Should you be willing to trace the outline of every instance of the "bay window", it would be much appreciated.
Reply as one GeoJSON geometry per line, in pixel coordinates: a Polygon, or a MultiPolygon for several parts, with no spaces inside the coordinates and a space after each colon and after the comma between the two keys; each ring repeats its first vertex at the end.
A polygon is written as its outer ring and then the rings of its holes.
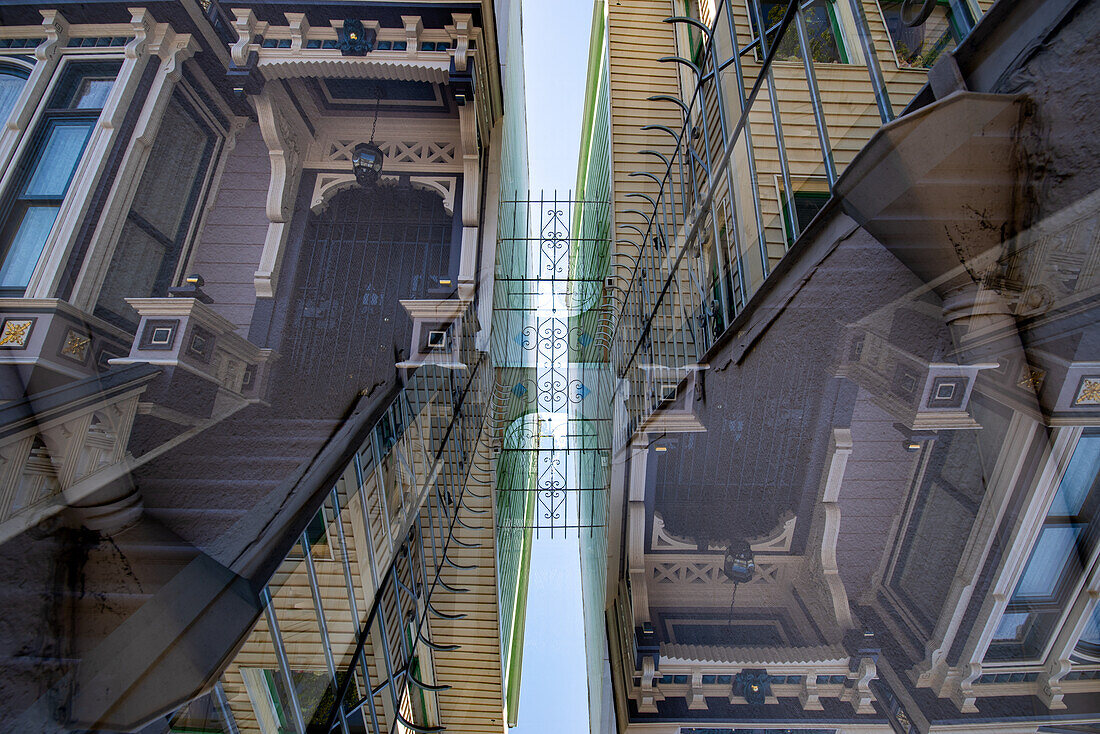
{"type": "Polygon", "coordinates": [[[32,142],[24,156],[12,191],[4,202],[0,232],[0,295],[23,295],[52,229],[99,114],[114,83],[120,64],[115,62],[70,63],[46,104],[32,142]]]}
{"type": "Polygon", "coordinates": [[[1082,579],[1089,556],[1095,546],[1100,525],[1097,521],[1097,506],[1100,501],[1100,430],[1085,431],[1079,440],[1049,508],[1037,538],[1004,613],[999,621],[986,656],[986,661],[1038,660],[1052,637],[1077,584],[1082,579]]]}
{"type": "Polygon", "coordinates": [[[26,82],[28,75],[28,71],[12,63],[0,62],[0,124],[4,123],[10,115],[19,96],[26,82]]]}
{"type": "Polygon", "coordinates": [[[164,297],[173,283],[189,237],[198,203],[209,170],[217,137],[199,114],[178,93],[170,99],[118,240],[95,307],[94,315],[132,332],[137,326],[138,316],[124,299],[132,297],[164,297]]]}

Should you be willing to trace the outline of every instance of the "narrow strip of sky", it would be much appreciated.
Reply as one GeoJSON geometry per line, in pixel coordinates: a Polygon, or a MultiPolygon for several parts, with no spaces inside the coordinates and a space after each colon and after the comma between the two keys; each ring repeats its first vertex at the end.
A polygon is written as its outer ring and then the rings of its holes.
{"type": "MultiPolygon", "coordinates": [[[[526,624],[518,725],[511,734],[559,734],[588,732],[587,688],[577,539],[537,539],[533,549],[526,624]]],[[[524,0],[523,5],[523,31],[530,185],[534,197],[557,190],[564,196],[575,184],[583,107],[592,0],[524,0]]]]}

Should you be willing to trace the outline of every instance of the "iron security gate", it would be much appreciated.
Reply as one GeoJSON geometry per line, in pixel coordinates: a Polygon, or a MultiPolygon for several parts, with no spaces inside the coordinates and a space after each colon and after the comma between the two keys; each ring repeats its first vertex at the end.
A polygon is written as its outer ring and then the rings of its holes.
{"type": "Polygon", "coordinates": [[[357,392],[389,384],[395,373],[395,363],[406,357],[411,337],[411,321],[400,304],[401,299],[444,298],[453,293],[459,244],[453,236],[453,222],[437,194],[405,187],[384,186],[368,189],[356,187],[337,194],[320,214],[310,214],[300,251],[282,364],[285,386],[309,397],[307,409],[342,410],[357,392]]]}

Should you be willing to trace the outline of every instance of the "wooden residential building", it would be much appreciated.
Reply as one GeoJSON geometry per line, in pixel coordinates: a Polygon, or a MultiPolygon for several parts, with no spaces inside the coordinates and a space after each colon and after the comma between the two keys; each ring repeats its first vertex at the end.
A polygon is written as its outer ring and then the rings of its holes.
{"type": "Polygon", "coordinates": [[[292,732],[502,731],[518,700],[508,672],[522,649],[522,622],[514,613],[528,555],[522,543],[498,553],[493,396],[503,388],[489,356],[499,192],[527,187],[519,2],[158,2],[9,2],[0,7],[0,492],[2,731],[292,732]]]}
{"type": "Polygon", "coordinates": [[[895,3],[878,0],[784,2],[623,0],[596,4],[578,188],[613,202],[608,220],[583,224],[612,231],[609,253],[577,252],[585,277],[603,282],[615,420],[606,535],[583,549],[591,731],[668,733],[805,732],[1090,731],[1100,722],[1096,649],[1099,467],[1095,445],[1097,189],[1094,127],[1082,123],[1081,100],[1093,90],[1094,38],[1100,11],[1095,2],[895,3]]]}

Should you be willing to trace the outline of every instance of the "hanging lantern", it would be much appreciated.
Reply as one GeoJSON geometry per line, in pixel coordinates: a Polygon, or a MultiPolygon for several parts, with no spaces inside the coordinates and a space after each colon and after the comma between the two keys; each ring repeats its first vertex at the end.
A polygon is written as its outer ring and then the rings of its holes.
{"type": "Polygon", "coordinates": [[[734,541],[729,544],[726,552],[723,569],[726,576],[736,584],[751,581],[755,572],[755,565],[752,550],[748,543],[744,541],[734,541]]]}
{"type": "Polygon", "coordinates": [[[353,171],[357,181],[362,186],[371,186],[377,183],[382,171],[384,160],[384,155],[382,151],[374,142],[378,119],[380,103],[382,96],[382,88],[380,84],[376,89],[376,96],[374,113],[370,138],[369,142],[359,143],[354,147],[351,158],[353,171]]]}
{"type": "Polygon", "coordinates": [[[380,148],[372,142],[360,143],[355,146],[352,156],[352,166],[357,182],[363,186],[373,185],[377,182],[382,171],[384,156],[380,148]]]}

